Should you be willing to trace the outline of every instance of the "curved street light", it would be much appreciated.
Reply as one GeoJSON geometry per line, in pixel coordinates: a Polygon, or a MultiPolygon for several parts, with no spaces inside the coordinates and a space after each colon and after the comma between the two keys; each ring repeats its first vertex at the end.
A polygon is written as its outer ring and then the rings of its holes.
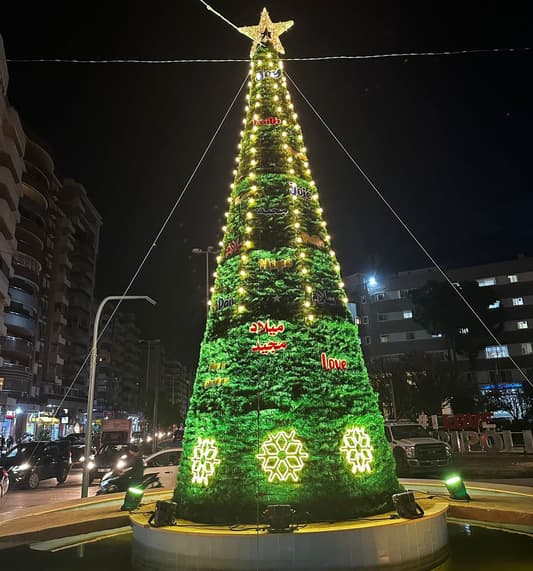
{"type": "Polygon", "coordinates": [[[88,497],[89,476],[89,472],[88,468],[91,448],[92,432],[92,416],[94,400],[95,379],[97,352],[98,331],[100,318],[104,306],[108,301],[129,300],[144,300],[154,305],[158,302],[147,296],[108,296],[102,300],[96,313],[94,324],[90,364],[89,381],[87,404],[87,417],[85,431],[85,448],[84,452],[85,462],[83,468],[81,498],[88,497]]]}

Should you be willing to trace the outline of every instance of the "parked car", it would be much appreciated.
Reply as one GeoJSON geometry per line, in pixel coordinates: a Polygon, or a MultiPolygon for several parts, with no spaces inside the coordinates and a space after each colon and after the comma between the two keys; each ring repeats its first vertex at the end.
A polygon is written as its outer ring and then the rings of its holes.
{"type": "Polygon", "coordinates": [[[127,454],[129,444],[127,442],[122,444],[105,444],[99,448],[97,452],[88,459],[89,481],[91,484],[95,479],[104,477],[103,475],[112,470],[116,465],[121,456],[127,454]]]}
{"type": "Polygon", "coordinates": [[[0,462],[8,472],[10,481],[14,485],[27,487],[31,489],[37,489],[41,480],[56,478],[58,483],[66,482],[71,466],[71,457],[69,448],[66,444],[55,441],[33,441],[35,442],[20,443],[10,449],[8,453],[2,456],[0,462]]]}
{"type": "Polygon", "coordinates": [[[431,472],[435,473],[448,466],[451,460],[452,450],[448,444],[431,437],[427,431],[417,423],[396,421],[387,421],[385,425],[385,435],[392,449],[396,464],[398,476],[406,476],[413,473],[431,472]]]}
{"type": "Polygon", "coordinates": [[[1,466],[0,467],[0,500],[5,497],[8,491],[9,487],[9,475],[7,469],[1,466]]]}
{"type": "Polygon", "coordinates": [[[145,467],[144,474],[159,473],[159,479],[163,488],[174,488],[176,484],[177,476],[179,470],[179,466],[183,449],[180,447],[175,447],[173,448],[167,448],[161,451],[159,451],[149,456],[145,460],[145,467]]]}
{"type": "MultiPolygon", "coordinates": [[[[152,487],[175,488],[182,452],[182,448],[174,448],[157,452],[147,457],[144,461],[145,465],[144,476],[145,487],[152,487]]],[[[128,472],[129,462],[126,452],[118,460],[116,464],[111,471],[103,475],[97,494],[102,494],[123,491],[127,490],[131,478],[128,472]]]]}

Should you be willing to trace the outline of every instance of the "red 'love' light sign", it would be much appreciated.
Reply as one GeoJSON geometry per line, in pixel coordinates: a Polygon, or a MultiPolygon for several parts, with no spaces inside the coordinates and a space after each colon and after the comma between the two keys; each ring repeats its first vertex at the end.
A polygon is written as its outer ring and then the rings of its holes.
{"type": "Polygon", "coordinates": [[[335,358],[328,358],[325,353],[321,353],[321,358],[322,368],[326,370],[335,370],[333,369],[342,370],[347,370],[347,361],[343,359],[340,360],[335,358]]]}

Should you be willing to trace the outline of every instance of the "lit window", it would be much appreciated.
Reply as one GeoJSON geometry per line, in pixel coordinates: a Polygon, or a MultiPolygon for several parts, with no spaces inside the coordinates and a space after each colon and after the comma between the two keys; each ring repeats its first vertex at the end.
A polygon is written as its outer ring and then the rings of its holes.
{"type": "Polygon", "coordinates": [[[509,282],[512,283],[516,283],[518,282],[518,278],[517,275],[508,275],[509,282]]]}
{"type": "Polygon", "coordinates": [[[512,301],[512,305],[515,306],[519,306],[524,305],[524,302],[522,297],[517,297],[519,298],[513,298],[512,301]]]}
{"type": "Polygon", "coordinates": [[[369,317],[367,315],[363,315],[365,316],[362,316],[362,322],[363,324],[368,325],[369,321],[369,317]]]}
{"type": "Polygon", "coordinates": [[[528,328],[528,324],[527,320],[523,320],[521,321],[517,321],[517,328],[520,329],[526,329],[528,328]]]}
{"type": "Polygon", "coordinates": [[[509,357],[508,347],[505,345],[501,346],[490,346],[485,348],[485,358],[502,358],[509,357]]]}
{"type": "Polygon", "coordinates": [[[432,338],[442,338],[443,336],[443,334],[441,333],[437,333],[439,334],[432,334],[432,338]]]}
{"type": "Polygon", "coordinates": [[[413,317],[413,315],[412,310],[404,310],[403,313],[403,318],[406,319],[412,319],[413,317]]]}
{"type": "Polygon", "coordinates": [[[381,343],[385,343],[389,342],[389,335],[383,334],[381,335],[380,336],[380,341],[381,343]]]}
{"type": "Polygon", "coordinates": [[[467,327],[463,327],[465,328],[461,328],[457,331],[461,334],[465,335],[469,333],[469,328],[467,327]]]}
{"type": "Polygon", "coordinates": [[[522,355],[528,355],[532,353],[533,353],[533,347],[532,343],[522,343],[521,346],[521,351],[522,355]]]}
{"type": "Polygon", "coordinates": [[[376,294],[376,299],[377,301],[381,301],[385,299],[385,294],[383,293],[380,293],[376,294]]]}
{"type": "Polygon", "coordinates": [[[495,309],[500,308],[501,304],[501,302],[500,300],[496,300],[496,301],[488,306],[489,309],[495,309]]]}
{"type": "Polygon", "coordinates": [[[495,277],[492,277],[488,278],[478,279],[477,281],[480,287],[482,287],[491,286],[496,284],[496,279],[495,277]]]}

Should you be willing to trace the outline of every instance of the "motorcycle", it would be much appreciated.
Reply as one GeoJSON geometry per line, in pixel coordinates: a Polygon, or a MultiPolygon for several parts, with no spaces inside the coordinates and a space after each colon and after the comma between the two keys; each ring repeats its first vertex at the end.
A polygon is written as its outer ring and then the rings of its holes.
{"type": "MultiPolygon", "coordinates": [[[[99,489],[97,490],[96,495],[100,495],[112,493],[123,492],[128,490],[131,479],[131,467],[123,469],[116,468],[104,475],[101,480],[99,489]]],[[[138,488],[144,491],[146,488],[157,488],[162,487],[158,473],[151,473],[143,476],[143,479],[138,488]]]]}

